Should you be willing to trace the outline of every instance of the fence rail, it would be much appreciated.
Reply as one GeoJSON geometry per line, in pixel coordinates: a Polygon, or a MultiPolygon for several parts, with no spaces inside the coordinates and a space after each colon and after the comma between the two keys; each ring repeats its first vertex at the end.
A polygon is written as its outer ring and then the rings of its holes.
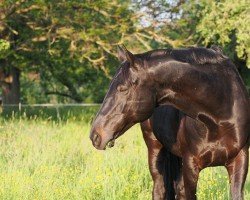
{"type": "Polygon", "coordinates": [[[99,106],[102,104],[94,103],[90,103],[74,104],[23,104],[19,103],[21,104],[4,104],[0,106],[5,107],[86,107],[99,106]]]}
{"type": "Polygon", "coordinates": [[[54,119],[59,121],[63,120],[72,119],[78,119],[82,121],[90,121],[98,110],[98,107],[102,104],[94,103],[88,103],[72,104],[74,103],[66,104],[23,104],[19,103],[21,104],[7,104],[0,106],[0,115],[6,118],[21,117],[36,118],[38,115],[40,118],[49,119],[54,119]]]}

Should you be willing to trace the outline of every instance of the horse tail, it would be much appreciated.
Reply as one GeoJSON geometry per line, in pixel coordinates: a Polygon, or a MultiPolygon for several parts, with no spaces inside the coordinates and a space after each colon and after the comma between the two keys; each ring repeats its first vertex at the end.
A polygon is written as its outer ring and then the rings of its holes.
{"type": "Polygon", "coordinates": [[[179,157],[171,153],[168,149],[164,148],[162,148],[160,154],[162,155],[158,157],[159,168],[163,176],[164,181],[164,185],[166,189],[165,199],[168,200],[174,200],[176,195],[175,188],[175,182],[180,178],[182,165],[182,159],[179,157]]]}

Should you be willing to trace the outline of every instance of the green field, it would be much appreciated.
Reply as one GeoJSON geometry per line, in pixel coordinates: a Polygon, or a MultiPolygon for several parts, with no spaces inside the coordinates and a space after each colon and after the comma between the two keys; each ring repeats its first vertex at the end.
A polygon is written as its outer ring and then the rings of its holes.
{"type": "MultiPolygon", "coordinates": [[[[114,148],[103,151],[97,151],[92,145],[89,139],[89,132],[90,126],[88,122],[92,114],[86,112],[86,117],[74,117],[73,114],[58,120],[46,115],[40,117],[33,115],[32,119],[23,113],[21,117],[13,114],[6,118],[1,118],[0,129],[0,141],[1,145],[0,154],[0,199],[7,199],[11,200],[20,199],[36,199],[40,200],[45,199],[57,200],[68,199],[84,199],[88,200],[95,199],[116,200],[147,199],[151,199],[152,181],[148,170],[146,149],[139,126],[137,125],[130,130],[123,136],[117,140],[114,148]]],[[[206,200],[229,199],[228,194],[228,184],[226,172],[223,168],[212,168],[202,171],[199,181],[198,194],[198,198],[206,200]]],[[[249,174],[245,188],[245,198],[250,200],[250,180],[249,174]]]]}

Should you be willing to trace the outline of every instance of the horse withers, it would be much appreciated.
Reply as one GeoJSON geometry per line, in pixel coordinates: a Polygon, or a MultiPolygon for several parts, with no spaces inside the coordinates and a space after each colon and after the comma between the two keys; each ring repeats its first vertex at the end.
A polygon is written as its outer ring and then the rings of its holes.
{"type": "MultiPolygon", "coordinates": [[[[222,165],[226,166],[229,173],[231,184],[231,191],[233,199],[243,199],[243,189],[248,167],[248,157],[250,122],[250,109],[247,91],[241,78],[234,64],[217,49],[196,48],[161,50],[156,50],[140,54],[134,55],[125,48],[121,46],[118,51],[118,56],[121,62],[121,65],[111,83],[102,105],[93,122],[90,137],[94,146],[98,149],[104,149],[133,125],[139,122],[143,122],[151,116],[156,107],[164,105],[170,105],[184,113],[187,117],[182,118],[179,125],[190,135],[186,136],[182,131],[178,132],[176,142],[181,141],[179,145],[174,145],[170,148],[173,153],[182,158],[182,175],[184,192],[176,197],[191,200],[196,198],[196,187],[200,170],[209,166],[217,166],[222,165]]],[[[168,145],[168,140],[164,137],[162,143],[168,145]]]]}

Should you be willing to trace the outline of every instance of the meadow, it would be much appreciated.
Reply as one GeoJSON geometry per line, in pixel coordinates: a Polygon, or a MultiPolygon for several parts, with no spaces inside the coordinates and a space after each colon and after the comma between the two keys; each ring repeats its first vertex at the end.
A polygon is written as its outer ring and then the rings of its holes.
{"type": "MultiPolygon", "coordinates": [[[[59,112],[55,112],[51,109],[24,110],[20,113],[16,112],[5,112],[0,119],[0,199],[9,200],[36,200],[63,200],[61,199],[72,200],[82,199],[91,200],[112,200],[151,199],[152,183],[147,164],[147,150],[143,140],[139,125],[136,125],[116,141],[116,143],[114,147],[105,151],[98,151],[92,145],[89,139],[90,121],[97,108],[87,108],[68,109],[62,108],[59,112]]],[[[227,174],[225,169],[221,167],[216,167],[203,170],[200,175],[198,189],[198,199],[203,200],[222,200],[229,199],[229,188],[227,174]]],[[[248,174],[247,181],[245,187],[245,199],[250,199],[250,178],[248,174]]]]}

